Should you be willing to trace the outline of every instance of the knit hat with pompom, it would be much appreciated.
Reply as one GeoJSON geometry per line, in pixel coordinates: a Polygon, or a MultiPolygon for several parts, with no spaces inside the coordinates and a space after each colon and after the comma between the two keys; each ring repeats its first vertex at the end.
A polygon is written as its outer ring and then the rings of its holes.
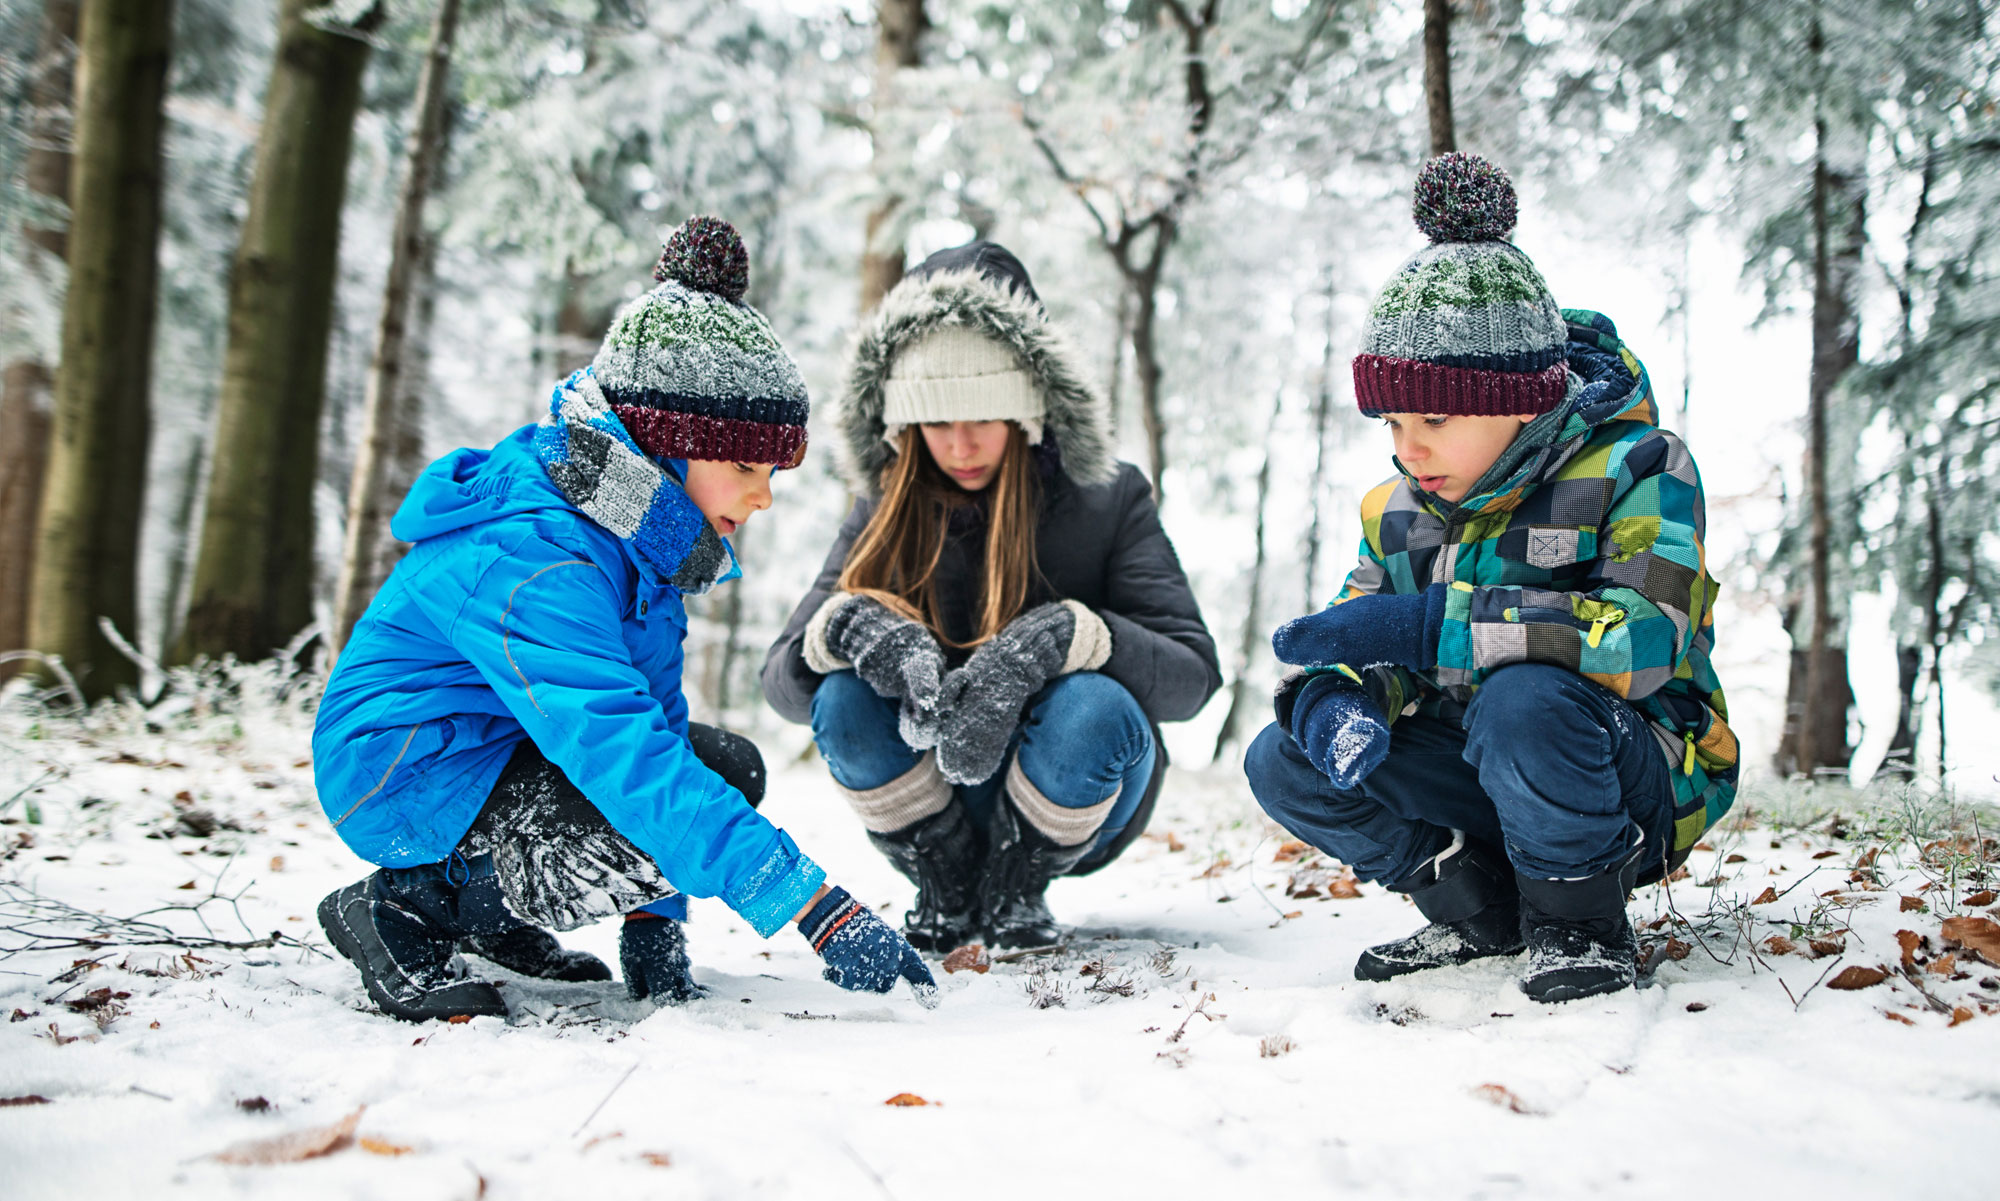
{"type": "Polygon", "coordinates": [[[1513,415],[1548,413],[1564,399],[1567,382],[1565,321],[1533,261],[1507,240],[1516,223],[1517,201],[1512,182],[1502,170],[1477,155],[1450,153],[1433,158],[1420,172],[1414,190],[1414,219],[1432,243],[1405,263],[1377,297],[1370,310],[1362,350],[1353,361],[1356,400],[1362,413],[1513,415]]]}
{"type": "Polygon", "coordinates": [[[802,376],[764,316],[743,301],[748,283],[748,253],[739,235],[726,221],[697,215],[672,231],[653,274],[658,285],[619,311],[592,363],[592,373],[616,417],[640,448],[656,460],[691,459],[795,466],[805,450],[809,403],[802,376]]]}

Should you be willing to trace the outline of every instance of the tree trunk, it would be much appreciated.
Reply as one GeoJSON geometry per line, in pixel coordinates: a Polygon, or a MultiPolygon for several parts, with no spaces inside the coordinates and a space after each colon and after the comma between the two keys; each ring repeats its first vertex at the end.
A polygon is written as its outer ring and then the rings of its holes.
{"type": "Polygon", "coordinates": [[[1237,730],[1248,699],[1250,669],[1265,632],[1259,618],[1266,562],[1266,511],[1270,487],[1272,456],[1282,405],[1282,395],[1273,396],[1273,406],[1264,441],[1264,458],[1257,479],[1253,567],[1250,575],[1246,611],[1242,626],[1236,675],[1231,686],[1230,704],[1217,735],[1213,758],[1219,761],[1227,748],[1238,739],[1237,730]]]}
{"type": "Polygon", "coordinates": [[[1317,376],[1312,418],[1314,433],[1314,464],[1307,481],[1310,494],[1309,519],[1306,531],[1303,576],[1304,601],[1300,613],[1310,613],[1323,606],[1327,599],[1317,588],[1318,567],[1322,544],[1323,505],[1326,487],[1325,464],[1334,390],[1333,373],[1337,365],[1335,346],[1335,273],[1329,265],[1324,295],[1326,310],[1322,357],[1317,376]]]}
{"type": "Polygon", "coordinates": [[[431,44],[419,82],[406,154],[407,163],[392,234],[392,256],[386,279],[373,363],[366,387],[362,434],[351,478],[341,573],[334,600],[330,648],[335,657],[383,580],[376,573],[390,515],[401,497],[388,489],[395,442],[411,422],[396,402],[415,400],[420,393],[404,386],[409,346],[407,336],[417,295],[429,289],[423,270],[436,261],[424,228],[424,211],[448,141],[448,81],[460,0],[440,0],[432,31],[431,44]]]}
{"type": "Polygon", "coordinates": [[[1452,19],[1451,0],[1424,0],[1424,84],[1432,157],[1457,150],[1452,110],[1449,27],[1452,19]]]}
{"type": "Polygon", "coordinates": [[[1131,340],[1142,424],[1147,443],[1150,481],[1156,505],[1164,502],[1163,479],[1167,464],[1164,442],[1165,430],[1161,399],[1163,373],[1156,346],[1157,293],[1167,252],[1178,229],[1172,217],[1164,214],[1155,219],[1152,238],[1145,263],[1134,265],[1131,260],[1132,236],[1123,237],[1114,254],[1132,297],[1131,340]]]}
{"type": "Polygon", "coordinates": [[[166,573],[159,605],[158,620],[159,646],[171,647],[178,638],[191,556],[196,503],[199,497],[207,447],[206,438],[198,437],[192,441],[175,487],[173,520],[169,536],[171,540],[163,555],[166,573]]]}
{"type": "MultiPolygon", "coordinates": [[[[51,422],[52,371],[40,354],[27,354],[0,369],[0,429],[9,433],[0,451],[0,652],[27,645],[30,589],[51,422]]],[[[28,131],[23,173],[27,192],[66,210],[70,195],[71,125],[78,11],[76,0],[47,0],[30,74],[28,131]]],[[[31,218],[23,223],[23,238],[40,258],[34,269],[52,283],[67,250],[67,224],[46,226],[31,218]]],[[[0,664],[0,683],[19,673],[20,663],[0,664]]]]}
{"type": "Polygon", "coordinates": [[[137,668],[101,635],[97,619],[107,617],[129,636],[135,632],[138,550],[149,437],[149,400],[162,178],[163,102],[172,30],[171,0],[88,0],[80,13],[69,277],[29,614],[29,642],[35,649],[62,656],[89,698],[137,683],[137,668]]]}
{"type": "Polygon", "coordinates": [[[245,222],[232,272],[229,323],[210,480],[189,612],[174,658],[184,662],[203,655],[261,659],[302,630],[312,619],[314,544],[313,498],[347,163],[369,45],[364,36],[384,19],[381,4],[371,6],[350,30],[327,30],[305,20],[321,0],[282,0],[277,44],[245,222]]]}
{"type": "MultiPolygon", "coordinates": [[[[922,0],[877,0],[877,37],[874,100],[877,115],[894,103],[895,74],[902,69],[920,66],[919,41],[930,26],[922,0]]],[[[879,203],[871,209],[866,218],[865,241],[860,268],[860,313],[866,316],[903,277],[905,253],[901,238],[891,235],[905,198],[885,186],[879,203]]],[[[875,152],[879,161],[882,153],[878,144],[875,152]]]]}
{"type": "MultiPolygon", "coordinates": [[[[1813,261],[1812,363],[1808,415],[1809,439],[1806,484],[1809,513],[1809,579],[1811,623],[1793,761],[1807,775],[1844,771],[1852,753],[1847,733],[1850,692],[1844,638],[1836,631],[1845,624],[1834,610],[1831,583],[1831,503],[1827,479],[1829,455],[1828,411],[1840,379],[1858,360],[1858,312],[1854,301],[1864,243],[1865,183],[1858,175],[1859,165],[1845,157],[1834,161],[1827,115],[1816,111],[1812,201],[1813,261]]],[[[1823,55],[1823,38],[1815,22],[1809,50],[1817,57],[1823,55]]]]}
{"type": "Polygon", "coordinates": [[[1916,697],[1924,682],[1922,668],[1923,652],[1921,647],[1902,642],[1897,649],[1899,713],[1895,730],[1878,771],[1880,775],[1908,778],[1915,777],[1916,697]]]}

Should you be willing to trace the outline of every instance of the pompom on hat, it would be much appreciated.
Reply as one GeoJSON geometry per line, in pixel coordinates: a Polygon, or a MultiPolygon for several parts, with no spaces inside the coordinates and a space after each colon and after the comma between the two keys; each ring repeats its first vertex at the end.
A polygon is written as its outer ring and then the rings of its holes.
{"type": "Polygon", "coordinates": [[[1406,262],[1378,295],[1370,309],[1361,353],[1352,361],[1357,405],[1366,415],[1390,412],[1469,415],[1533,415],[1549,412],[1560,404],[1567,390],[1566,325],[1548,287],[1528,256],[1508,241],[1518,217],[1517,193],[1505,172],[1480,156],[1453,152],[1431,159],[1419,174],[1413,193],[1413,218],[1432,243],[1406,262]]]}
{"type": "Polygon", "coordinates": [[[654,272],[657,286],[619,310],[590,368],[613,413],[642,450],[656,460],[689,459],[796,466],[805,454],[809,402],[802,376],[764,316],[744,301],[749,275],[747,250],[733,226],[714,217],[694,216],[670,233],[654,272]]]}

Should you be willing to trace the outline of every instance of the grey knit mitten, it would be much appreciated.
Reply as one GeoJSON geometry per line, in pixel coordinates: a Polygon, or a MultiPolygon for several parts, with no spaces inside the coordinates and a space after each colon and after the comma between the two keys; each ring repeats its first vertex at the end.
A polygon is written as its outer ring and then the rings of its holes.
{"type": "Polygon", "coordinates": [[[1053,601],[1019,615],[945,678],[940,705],[944,714],[937,745],[939,769],[948,782],[973,785],[989,778],[998,770],[1027,701],[1066,668],[1077,633],[1078,617],[1071,605],[1053,601]]]}
{"type": "Polygon", "coordinates": [[[828,599],[806,628],[805,655],[809,666],[822,673],[849,667],[881,697],[903,701],[906,724],[910,713],[934,715],[945,667],[941,649],[928,629],[895,613],[872,598],[842,592],[828,599]]]}

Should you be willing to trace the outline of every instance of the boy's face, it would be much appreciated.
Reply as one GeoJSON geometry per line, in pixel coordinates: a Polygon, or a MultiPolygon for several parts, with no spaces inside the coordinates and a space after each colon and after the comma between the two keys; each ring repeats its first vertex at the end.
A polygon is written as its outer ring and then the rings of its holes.
{"type": "Polygon", "coordinates": [[[1390,413],[1380,415],[1392,434],[1396,456],[1426,492],[1455,503],[1464,499],[1470,489],[1536,415],[1478,416],[1390,413]]]}
{"type": "Polygon", "coordinates": [[[769,508],[772,502],[771,481],[773,465],[689,459],[687,466],[686,492],[720,535],[728,536],[742,526],[754,512],[769,508]]]}

